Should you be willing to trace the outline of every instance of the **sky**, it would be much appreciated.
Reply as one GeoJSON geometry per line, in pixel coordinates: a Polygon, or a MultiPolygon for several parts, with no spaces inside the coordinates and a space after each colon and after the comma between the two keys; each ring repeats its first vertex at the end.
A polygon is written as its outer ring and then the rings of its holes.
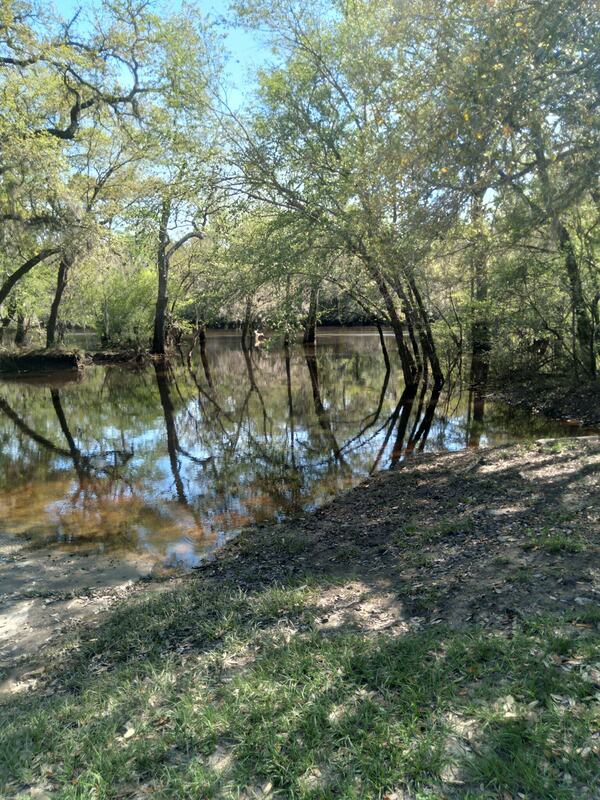
{"type": "MultiPolygon", "coordinates": [[[[256,36],[227,22],[226,18],[231,17],[229,10],[229,0],[197,0],[199,6],[207,17],[213,20],[223,19],[222,31],[226,32],[226,48],[229,54],[225,74],[228,101],[233,106],[239,106],[251,82],[251,77],[259,66],[265,63],[269,55],[269,50],[256,36]]],[[[53,5],[61,16],[68,18],[74,15],[79,8],[85,8],[95,4],[96,0],[54,0],[53,5]]],[[[176,11],[181,4],[180,0],[160,1],[156,4],[176,11]]]]}

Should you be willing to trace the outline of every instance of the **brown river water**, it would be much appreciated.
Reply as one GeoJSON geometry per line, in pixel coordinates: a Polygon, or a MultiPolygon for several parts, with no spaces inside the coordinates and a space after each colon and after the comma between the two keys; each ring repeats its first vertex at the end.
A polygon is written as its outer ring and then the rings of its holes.
{"type": "Polygon", "coordinates": [[[0,532],[28,547],[125,559],[134,555],[158,567],[192,567],[243,527],[288,516],[319,505],[373,473],[424,452],[494,445],[518,440],[581,433],[580,429],[488,402],[473,409],[469,392],[444,392],[434,404],[428,391],[419,390],[412,400],[404,394],[400,369],[393,355],[393,339],[388,339],[391,364],[387,368],[375,329],[321,330],[316,350],[264,346],[244,354],[236,333],[210,333],[204,358],[196,349],[188,362],[184,354],[166,367],[99,366],[87,368],[80,377],[68,374],[0,381],[0,532]]]}

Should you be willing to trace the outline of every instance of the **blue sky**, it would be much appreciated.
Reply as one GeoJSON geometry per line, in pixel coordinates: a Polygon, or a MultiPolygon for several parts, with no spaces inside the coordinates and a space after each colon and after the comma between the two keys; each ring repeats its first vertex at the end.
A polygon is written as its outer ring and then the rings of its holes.
{"type": "MultiPolygon", "coordinates": [[[[224,18],[223,29],[227,34],[226,45],[229,55],[226,70],[226,78],[228,99],[232,105],[239,105],[257,67],[264,63],[269,54],[268,48],[263,45],[257,37],[224,21],[231,16],[229,10],[229,0],[197,0],[199,6],[206,16],[214,20],[224,18]]],[[[78,8],[86,8],[96,4],[99,0],[54,0],[54,6],[61,16],[68,17],[76,12],[78,8]]],[[[175,10],[180,6],[180,0],[164,1],[158,0],[156,5],[175,10]]]]}

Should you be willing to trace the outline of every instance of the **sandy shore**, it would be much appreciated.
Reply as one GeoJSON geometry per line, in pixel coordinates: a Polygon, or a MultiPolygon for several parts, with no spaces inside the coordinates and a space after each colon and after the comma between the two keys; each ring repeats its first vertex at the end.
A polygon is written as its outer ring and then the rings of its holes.
{"type": "Polygon", "coordinates": [[[49,546],[31,549],[28,541],[7,535],[0,535],[0,691],[9,691],[28,685],[27,673],[33,671],[43,657],[44,648],[55,643],[60,636],[71,631],[74,625],[94,620],[128,595],[138,580],[149,575],[153,566],[152,562],[134,554],[113,556],[76,552],[49,546]]]}

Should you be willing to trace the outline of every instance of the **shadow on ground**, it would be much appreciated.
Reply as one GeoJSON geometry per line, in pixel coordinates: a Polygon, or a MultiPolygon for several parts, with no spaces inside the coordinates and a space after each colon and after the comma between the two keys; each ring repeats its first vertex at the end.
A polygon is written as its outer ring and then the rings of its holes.
{"type": "Polygon", "coordinates": [[[393,473],[378,475],[316,514],[248,533],[203,570],[159,593],[146,592],[128,600],[99,625],[81,630],[77,639],[55,655],[33,690],[5,699],[0,754],[6,796],[77,798],[372,798],[596,798],[600,777],[598,533],[600,443],[597,439],[431,457],[393,473]]]}

